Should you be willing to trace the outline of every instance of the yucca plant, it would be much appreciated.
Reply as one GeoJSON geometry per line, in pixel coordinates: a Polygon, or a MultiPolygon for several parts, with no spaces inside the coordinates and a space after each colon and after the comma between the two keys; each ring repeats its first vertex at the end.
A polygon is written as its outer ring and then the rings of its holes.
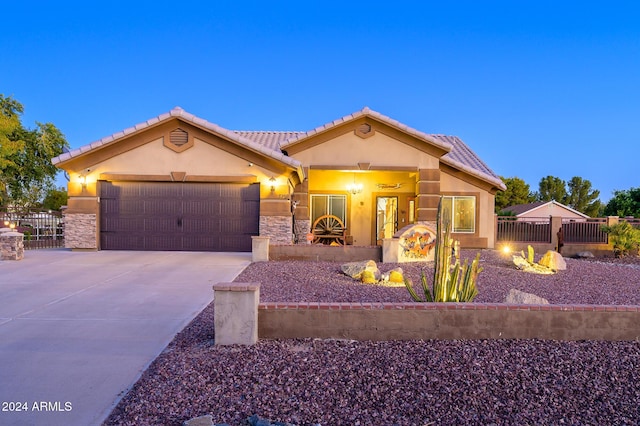
{"type": "Polygon", "coordinates": [[[441,215],[442,197],[438,207],[436,226],[436,242],[434,260],[433,291],[429,290],[426,275],[422,270],[421,277],[421,284],[424,295],[424,300],[416,293],[410,280],[405,279],[405,284],[412,298],[418,302],[472,302],[478,293],[476,286],[477,277],[482,270],[479,266],[480,254],[479,252],[469,266],[467,259],[462,266],[459,259],[459,241],[454,240],[451,236],[450,223],[444,222],[441,215]],[[452,264],[452,257],[455,262],[452,264]]]}

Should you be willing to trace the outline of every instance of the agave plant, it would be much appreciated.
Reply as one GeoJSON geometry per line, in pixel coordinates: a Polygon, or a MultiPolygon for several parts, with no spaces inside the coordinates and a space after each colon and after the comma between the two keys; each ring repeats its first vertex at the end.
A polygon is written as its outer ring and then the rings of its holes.
{"type": "Polygon", "coordinates": [[[416,302],[472,302],[478,293],[476,285],[477,278],[482,269],[479,265],[480,253],[478,253],[470,266],[467,259],[461,266],[459,256],[459,242],[451,237],[450,223],[442,221],[441,212],[442,197],[438,209],[436,227],[436,239],[433,282],[433,291],[430,291],[425,272],[421,272],[421,284],[424,295],[424,300],[416,293],[410,280],[405,279],[405,285],[411,296],[416,302]]]}

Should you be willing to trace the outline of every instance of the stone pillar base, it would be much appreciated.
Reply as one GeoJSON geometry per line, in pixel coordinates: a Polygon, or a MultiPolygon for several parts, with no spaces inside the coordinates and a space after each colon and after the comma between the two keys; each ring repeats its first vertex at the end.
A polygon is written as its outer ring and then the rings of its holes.
{"type": "Polygon", "coordinates": [[[4,232],[0,234],[0,244],[1,260],[22,260],[24,257],[24,234],[17,232],[4,232]]]}
{"type": "Polygon", "coordinates": [[[235,344],[246,345],[254,345],[258,339],[258,319],[259,283],[232,283],[218,283],[213,286],[214,294],[214,328],[216,345],[231,345],[235,344]]]}

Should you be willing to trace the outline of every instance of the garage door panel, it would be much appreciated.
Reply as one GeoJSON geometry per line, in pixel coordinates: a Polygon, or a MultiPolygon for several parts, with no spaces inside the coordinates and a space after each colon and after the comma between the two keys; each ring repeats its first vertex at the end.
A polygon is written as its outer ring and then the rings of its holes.
{"type": "Polygon", "coordinates": [[[183,221],[182,231],[186,234],[192,235],[196,235],[202,233],[220,233],[220,220],[212,220],[208,218],[190,218],[183,221]]]}
{"type": "Polygon", "coordinates": [[[181,197],[182,191],[181,184],[177,183],[146,182],[136,184],[139,186],[139,196],[145,198],[149,198],[172,199],[177,197],[181,197]]]}
{"type": "Polygon", "coordinates": [[[101,247],[120,247],[125,248],[129,250],[145,250],[144,237],[143,235],[135,235],[123,233],[101,233],[101,247]]]}
{"type": "Polygon", "coordinates": [[[215,216],[220,214],[221,206],[221,202],[217,200],[196,200],[192,201],[185,201],[183,204],[183,208],[184,216],[203,216],[208,217],[215,216]]]}
{"type": "Polygon", "coordinates": [[[135,234],[144,230],[145,223],[145,219],[143,216],[137,217],[103,217],[101,219],[101,232],[106,233],[114,233],[114,232],[135,234]]]}
{"type": "Polygon", "coordinates": [[[183,250],[182,237],[181,235],[169,234],[163,234],[147,234],[144,239],[145,243],[144,250],[148,250],[175,251],[183,250]]]}
{"type": "Polygon", "coordinates": [[[216,235],[205,235],[199,234],[197,235],[186,235],[183,239],[183,250],[192,251],[220,251],[219,237],[216,235]]]}
{"type": "Polygon", "coordinates": [[[166,250],[223,251],[251,251],[251,236],[259,234],[259,184],[196,183],[120,182],[115,183],[101,182],[101,249],[166,250]]]}
{"type": "Polygon", "coordinates": [[[251,239],[242,238],[238,238],[234,235],[222,234],[219,236],[221,249],[223,251],[251,251],[251,239]]]}

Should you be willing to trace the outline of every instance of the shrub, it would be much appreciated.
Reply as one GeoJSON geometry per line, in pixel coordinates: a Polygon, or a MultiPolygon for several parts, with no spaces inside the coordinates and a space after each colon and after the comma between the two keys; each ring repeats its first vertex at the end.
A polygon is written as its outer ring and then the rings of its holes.
{"type": "Polygon", "coordinates": [[[609,235],[610,241],[613,245],[614,255],[617,257],[623,257],[640,248],[640,229],[637,229],[627,222],[619,222],[618,224],[609,226],[603,226],[601,229],[609,235]]]}

